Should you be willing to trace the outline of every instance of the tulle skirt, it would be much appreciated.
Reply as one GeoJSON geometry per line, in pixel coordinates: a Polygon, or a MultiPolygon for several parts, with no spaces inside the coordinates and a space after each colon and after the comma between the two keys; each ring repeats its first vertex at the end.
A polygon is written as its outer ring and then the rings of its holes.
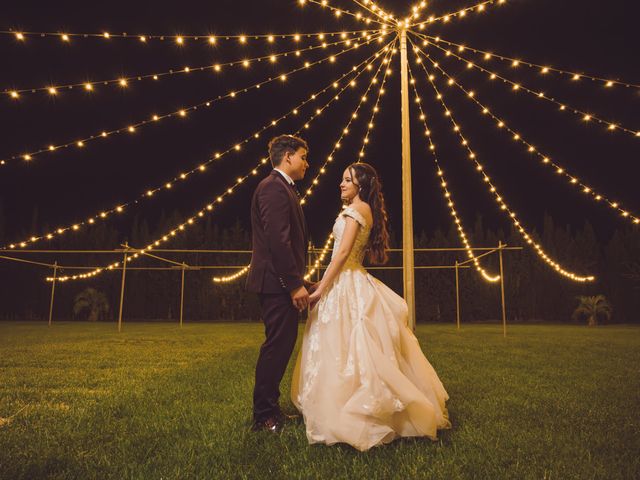
{"type": "Polygon", "coordinates": [[[424,355],[411,329],[407,326],[408,310],[405,300],[362,268],[343,269],[326,293],[310,313],[293,376],[291,396],[293,402],[303,415],[309,443],[346,443],[362,451],[377,445],[388,443],[399,437],[426,437],[436,440],[438,429],[451,428],[446,407],[448,395],[434,369],[424,355]]]}

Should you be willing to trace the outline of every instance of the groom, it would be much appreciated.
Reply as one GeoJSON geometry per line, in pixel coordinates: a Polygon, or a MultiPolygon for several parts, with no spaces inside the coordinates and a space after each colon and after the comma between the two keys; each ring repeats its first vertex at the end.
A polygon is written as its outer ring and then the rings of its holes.
{"type": "Polygon", "coordinates": [[[283,422],[283,416],[278,404],[280,383],[296,342],[298,330],[298,313],[308,307],[310,284],[303,279],[306,267],[308,232],[297,189],[294,182],[303,179],[308,165],[307,161],[308,147],[304,140],[290,135],[280,135],[269,142],[269,155],[273,170],[257,187],[253,195],[251,209],[252,241],[252,257],[246,285],[248,291],[258,293],[261,309],[261,316],[265,325],[266,340],[261,346],[256,368],[253,401],[253,430],[279,431],[283,422]]]}

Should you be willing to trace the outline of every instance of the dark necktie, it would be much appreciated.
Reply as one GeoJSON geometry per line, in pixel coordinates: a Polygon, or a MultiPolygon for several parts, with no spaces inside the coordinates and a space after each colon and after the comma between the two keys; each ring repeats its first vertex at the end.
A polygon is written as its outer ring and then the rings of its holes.
{"type": "Polygon", "coordinates": [[[299,199],[301,196],[301,195],[295,184],[296,183],[291,183],[290,186],[294,191],[298,197],[299,199]]]}

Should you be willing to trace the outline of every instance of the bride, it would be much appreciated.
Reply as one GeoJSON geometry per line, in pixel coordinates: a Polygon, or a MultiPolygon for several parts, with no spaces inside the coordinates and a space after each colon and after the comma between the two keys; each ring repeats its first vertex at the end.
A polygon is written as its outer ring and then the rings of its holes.
{"type": "Polygon", "coordinates": [[[348,443],[362,452],[400,437],[427,437],[435,441],[438,429],[451,428],[445,403],[449,397],[435,371],[423,354],[416,338],[407,325],[408,311],[405,301],[381,282],[367,273],[362,264],[365,254],[372,264],[386,263],[388,246],[387,217],[380,181],[374,168],[365,163],[354,163],[345,170],[340,186],[342,199],[346,206],[336,220],[333,229],[335,243],[330,264],[310,299],[311,309],[293,376],[291,394],[293,403],[303,415],[309,443],[348,443]]]}

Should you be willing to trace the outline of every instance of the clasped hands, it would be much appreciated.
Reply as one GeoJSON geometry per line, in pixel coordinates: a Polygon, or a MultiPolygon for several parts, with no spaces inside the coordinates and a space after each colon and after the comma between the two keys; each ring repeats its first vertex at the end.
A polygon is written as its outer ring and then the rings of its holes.
{"type": "Polygon", "coordinates": [[[320,282],[316,282],[315,284],[310,284],[308,289],[304,286],[302,286],[290,293],[293,305],[298,311],[302,311],[308,307],[313,308],[320,298],[322,293],[320,286],[320,282]]]}

